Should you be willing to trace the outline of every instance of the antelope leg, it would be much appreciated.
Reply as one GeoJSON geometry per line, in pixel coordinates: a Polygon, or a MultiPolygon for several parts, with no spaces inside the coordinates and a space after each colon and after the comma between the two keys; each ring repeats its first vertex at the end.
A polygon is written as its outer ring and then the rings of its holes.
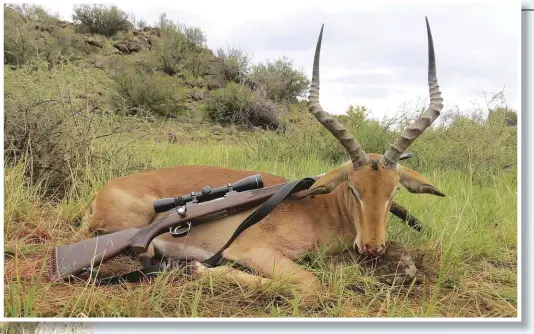
{"type": "Polygon", "coordinates": [[[269,284],[272,280],[258,276],[244,272],[226,265],[222,265],[214,268],[209,268],[205,266],[199,262],[195,262],[193,269],[194,275],[199,276],[207,276],[216,277],[228,282],[235,283],[241,286],[245,286],[251,288],[260,288],[267,284],[269,284]]]}
{"type": "Polygon", "coordinates": [[[250,248],[235,244],[226,249],[223,254],[224,258],[236,262],[241,265],[261,274],[267,278],[256,275],[246,273],[240,270],[223,266],[212,268],[207,268],[199,263],[195,263],[195,273],[200,275],[209,274],[219,274],[222,279],[242,285],[254,288],[260,287],[270,283],[276,278],[287,279],[294,287],[293,293],[300,298],[300,303],[305,303],[312,300],[322,288],[319,280],[313,274],[294,262],[278,250],[267,247],[258,247],[250,248]]]}
{"type": "Polygon", "coordinates": [[[139,254],[139,259],[142,265],[146,267],[147,266],[149,266],[153,264],[153,260],[156,254],[154,243],[152,243],[154,242],[150,243],[148,248],[146,252],[144,253],[139,254]]]}
{"type": "Polygon", "coordinates": [[[402,220],[407,222],[409,226],[420,232],[422,228],[422,225],[419,219],[418,219],[410,213],[409,214],[408,210],[401,205],[396,202],[393,202],[390,208],[390,212],[402,220]]]}

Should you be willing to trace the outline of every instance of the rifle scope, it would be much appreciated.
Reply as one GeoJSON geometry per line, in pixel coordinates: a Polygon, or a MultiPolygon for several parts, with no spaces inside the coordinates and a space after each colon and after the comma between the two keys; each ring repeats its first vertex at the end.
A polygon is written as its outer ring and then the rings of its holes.
{"type": "Polygon", "coordinates": [[[157,213],[168,211],[176,207],[185,205],[186,203],[191,201],[199,203],[208,201],[222,197],[227,193],[231,191],[239,192],[261,188],[263,188],[263,182],[260,174],[255,174],[257,175],[250,176],[228,185],[216,188],[212,188],[208,186],[204,187],[200,192],[193,192],[190,194],[177,197],[159,199],[153,202],[154,211],[157,213]]]}

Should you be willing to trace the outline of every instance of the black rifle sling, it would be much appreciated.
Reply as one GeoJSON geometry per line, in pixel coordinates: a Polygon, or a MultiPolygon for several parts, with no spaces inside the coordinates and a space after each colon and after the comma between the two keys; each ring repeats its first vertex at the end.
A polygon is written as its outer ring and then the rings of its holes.
{"type": "Polygon", "coordinates": [[[240,224],[232,236],[220,250],[210,258],[201,263],[209,267],[214,267],[221,260],[223,251],[237,238],[237,236],[246,229],[254,225],[260,221],[271,212],[286,198],[292,193],[309,188],[315,181],[313,178],[305,178],[303,179],[290,182],[284,187],[277,192],[259,207],[240,224]]]}
{"type": "MultiPolygon", "coordinates": [[[[308,188],[316,181],[312,178],[305,178],[300,180],[296,180],[288,183],[280,189],[259,207],[240,224],[234,233],[224,246],[215,254],[210,258],[202,262],[204,266],[215,267],[221,259],[224,251],[244,230],[254,225],[260,221],[276,208],[279,204],[291,194],[308,188]]],[[[173,266],[163,261],[125,274],[97,280],[97,284],[113,284],[123,282],[136,282],[146,278],[156,276],[169,266],[173,266]]]]}

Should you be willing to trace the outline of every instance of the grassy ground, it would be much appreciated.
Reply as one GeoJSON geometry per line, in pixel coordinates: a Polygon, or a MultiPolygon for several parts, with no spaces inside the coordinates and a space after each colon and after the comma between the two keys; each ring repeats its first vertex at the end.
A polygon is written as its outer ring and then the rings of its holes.
{"type": "MultiPolygon", "coordinates": [[[[349,249],[336,258],[314,253],[302,260],[302,264],[317,275],[325,284],[330,294],[317,297],[316,305],[301,307],[285,291],[283,281],[266,290],[253,290],[207,280],[195,280],[179,270],[162,275],[152,283],[127,284],[110,287],[98,287],[90,284],[48,283],[42,264],[43,256],[52,246],[81,240],[86,237],[77,233],[76,220],[83,212],[93,193],[109,179],[117,176],[111,167],[103,163],[88,169],[83,179],[79,183],[77,195],[58,203],[44,201],[37,187],[28,185],[22,176],[23,166],[6,167],[5,182],[5,245],[4,312],[7,317],[292,317],[517,317],[517,197],[516,170],[504,171],[475,182],[467,171],[453,170],[424,173],[448,196],[444,198],[400,192],[396,199],[424,222],[424,230],[419,234],[391,217],[388,227],[389,240],[405,247],[419,268],[418,282],[406,285],[381,283],[374,275],[374,270],[349,249]]],[[[241,144],[195,142],[172,144],[148,140],[133,148],[131,152],[141,160],[149,158],[155,168],[183,164],[202,164],[263,171],[291,178],[320,174],[334,167],[311,154],[289,156],[270,151],[270,155],[254,155],[241,144]]],[[[103,267],[105,273],[134,268],[137,262],[123,257],[103,267]]]]}

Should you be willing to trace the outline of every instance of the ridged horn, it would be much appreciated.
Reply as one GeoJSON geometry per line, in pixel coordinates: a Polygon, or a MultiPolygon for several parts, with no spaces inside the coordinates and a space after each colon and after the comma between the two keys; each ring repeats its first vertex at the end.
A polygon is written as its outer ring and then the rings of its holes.
{"type": "Polygon", "coordinates": [[[324,26],[323,23],[317,43],[314,57],[312,81],[309,97],[308,106],[309,110],[314,116],[326,129],[332,133],[337,140],[341,143],[348,153],[353,163],[355,169],[359,168],[368,161],[367,155],[361,146],[340,122],[333,118],[325,111],[323,109],[319,101],[319,66],[321,45],[324,26]]]}
{"type": "Polygon", "coordinates": [[[429,59],[428,68],[428,79],[430,98],[430,103],[429,108],[410,124],[389,148],[385,153],[380,163],[385,167],[394,168],[402,154],[412,143],[416,139],[438,118],[443,107],[443,101],[437,80],[435,55],[433,41],[428,19],[425,16],[428,41],[428,55],[429,59]]]}

